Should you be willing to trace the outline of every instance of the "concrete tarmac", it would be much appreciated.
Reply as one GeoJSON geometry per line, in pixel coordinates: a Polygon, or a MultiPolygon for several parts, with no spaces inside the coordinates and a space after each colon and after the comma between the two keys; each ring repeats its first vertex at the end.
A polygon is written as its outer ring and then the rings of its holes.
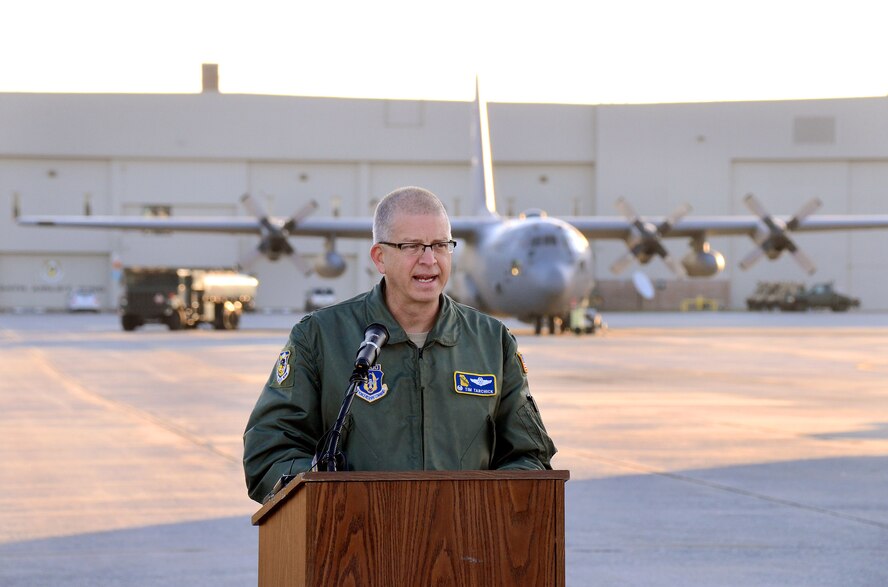
{"type": "MultiPolygon", "coordinates": [[[[572,472],[566,487],[567,585],[708,586],[888,586],[888,315],[859,313],[758,314],[707,313],[703,314],[610,314],[604,335],[536,337],[523,325],[514,328],[529,367],[532,390],[559,452],[553,465],[572,472]]],[[[159,325],[122,333],[115,315],[1,315],[0,331],[0,586],[244,586],[256,584],[257,532],[248,519],[258,506],[246,497],[240,462],[244,423],[297,315],[247,315],[238,332],[194,331],[170,332],[159,325]]]]}

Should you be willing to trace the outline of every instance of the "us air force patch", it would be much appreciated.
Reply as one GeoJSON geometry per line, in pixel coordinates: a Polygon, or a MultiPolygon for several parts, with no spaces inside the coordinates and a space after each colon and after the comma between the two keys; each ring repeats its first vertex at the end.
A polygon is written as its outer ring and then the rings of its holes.
{"type": "Polygon", "coordinates": [[[480,374],[458,371],[454,371],[454,380],[455,390],[457,393],[481,396],[491,396],[496,395],[496,377],[492,374],[480,374]]]}
{"type": "Polygon", "coordinates": [[[527,365],[523,356],[520,352],[516,352],[517,357],[519,360],[521,364],[523,372],[526,374],[528,373],[528,369],[527,365]]]}
{"type": "Polygon", "coordinates": [[[373,402],[381,398],[387,394],[388,390],[388,386],[382,383],[383,373],[381,369],[381,365],[377,364],[368,370],[368,378],[366,382],[362,382],[357,385],[356,394],[367,402],[373,402]]]}
{"type": "Polygon", "coordinates": [[[286,379],[290,373],[290,364],[291,350],[285,350],[280,353],[275,374],[275,377],[278,384],[282,384],[286,379]]]}

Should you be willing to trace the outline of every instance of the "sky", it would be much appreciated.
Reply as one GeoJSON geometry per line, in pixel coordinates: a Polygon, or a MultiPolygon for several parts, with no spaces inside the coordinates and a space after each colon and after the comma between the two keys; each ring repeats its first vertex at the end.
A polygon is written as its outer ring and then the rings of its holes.
{"type": "Polygon", "coordinates": [[[444,2],[391,0],[284,0],[0,0],[0,92],[195,93],[201,90],[201,63],[218,63],[220,92],[399,99],[472,100],[475,76],[479,75],[488,100],[498,102],[542,102],[596,104],[802,99],[883,96],[888,94],[888,69],[885,65],[884,21],[877,0],[584,0],[448,0],[444,2]]]}

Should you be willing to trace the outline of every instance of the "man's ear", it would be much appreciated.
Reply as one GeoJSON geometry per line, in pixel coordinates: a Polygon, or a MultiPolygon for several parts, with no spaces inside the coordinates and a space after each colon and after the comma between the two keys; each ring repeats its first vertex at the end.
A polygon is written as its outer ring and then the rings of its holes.
{"type": "Polygon", "coordinates": [[[370,257],[380,274],[385,274],[385,267],[383,251],[382,245],[375,243],[370,250],[370,257]]]}

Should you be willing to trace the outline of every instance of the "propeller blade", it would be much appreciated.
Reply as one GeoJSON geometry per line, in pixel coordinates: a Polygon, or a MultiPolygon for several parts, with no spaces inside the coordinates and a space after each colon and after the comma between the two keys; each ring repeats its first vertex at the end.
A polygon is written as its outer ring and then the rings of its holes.
{"type": "Polygon", "coordinates": [[[672,272],[674,274],[679,277],[683,277],[686,275],[686,271],[681,263],[673,257],[669,255],[663,256],[663,261],[672,272]]]}
{"type": "Polygon", "coordinates": [[[287,255],[288,260],[300,271],[306,276],[313,274],[313,269],[302,257],[299,253],[294,250],[293,252],[287,255]]]}
{"type": "Polygon", "coordinates": [[[660,235],[664,235],[679,221],[693,209],[688,203],[683,203],[680,207],[673,212],[665,221],[661,223],[658,229],[660,235]]]}
{"type": "Polygon", "coordinates": [[[296,211],[287,221],[283,226],[283,230],[288,231],[292,230],[303,220],[315,211],[319,206],[318,202],[312,199],[296,211]]]}
{"type": "Polygon", "coordinates": [[[241,198],[241,202],[250,214],[256,217],[262,227],[262,230],[265,235],[272,235],[280,232],[275,226],[273,226],[263,206],[249,193],[245,193],[241,198]]]}
{"type": "Polygon", "coordinates": [[[238,265],[241,271],[246,271],[252,268],[257,261],[260,257],[264,256],[263,252],[258,247],[252,249],[239,260],[238,265]]]}
{"type": "Polygon", "coordinates": [[[638,217],[637,213],[633,206],[623,197],[620,197],[616,200],[615,205],[616,209],[624,216],[631,221],[635,221],[638,217]]]}
{"type": "Polygon", "coordinates": [[[770,215],[758,199],[751,193],[749,193],[744,197],[744,201],[747,207],[756,215],[763,219],[770,216],[770,215]]]}
{"type": "Polygon", "coordinates": [[[756,247],[745,257],[740,261],[739,265],[742,269],[746,270],[757,262],[761,257],[765,255],[765,250],[760,247],[756,247]]]}
{"type": "Polygon", "coordinates": [[[822,202],[820,199],[815,197],[804,205],[787,224],[787,228],[790,230],[794,230],[809,216],[822,206],[822,202]]]}
{"type": "Polygon", "coordinates": [[[250,193],[246,193],[241,196],[241,202],[250,214],[260,219],[264,219],[267,218],[267,214],[264,208],[250,193]]]}
{"type": "Polygon", "coordinates": [[[623,272],[626,268],[634,262],[635,258],[634,253],[630,251],[625,254],[616,260],[610,267],[611,272],[615,274],[619,274],[623,272]]]}
{"type": "Polygon", "coordinates": [[[797,248],[791,252],[791,254],[798,264],[810,275],[816,272],[816,267],[811,259],[803,252],[797,248]]]}

